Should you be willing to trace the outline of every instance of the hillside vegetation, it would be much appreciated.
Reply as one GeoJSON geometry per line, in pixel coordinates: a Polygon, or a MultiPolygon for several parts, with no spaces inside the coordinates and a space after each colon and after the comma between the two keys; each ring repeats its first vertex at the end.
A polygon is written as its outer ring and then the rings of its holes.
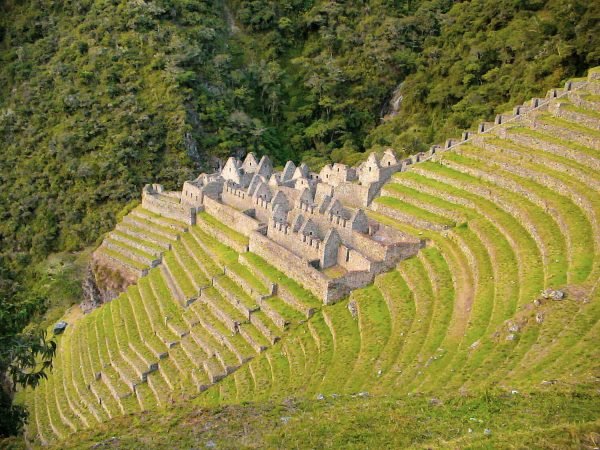
{"type": "Polygon", "coordinates": [[[221,2],[166,0],[150,2],[85,1],[54,4],[38,0],[22,4],[4,0],[0,25],[0,117],[1,159],[2,253],[12,258],[42,257],[52,251],[73,250],[91,243],[114,225],[116,211],[137,195],[142,184],[154,180],[173,187],[212,162],[209,157],[248,151],[265,152],[281,163],[288,159],[313,161],[315,169],[329,159],[353,162],[374,145],[391,145],[399,151],[413,152],[445,138],[483,118],[545,90],[599,62],[599,39],[594,29],[597,2],[483,1],[455,4],[444,0],[392,3],[269,1],[230,2],[227,12],[221,2]],[[391,111],[388,103],[398,85],[400,98],[395,117],[381,125],[380,118],[391,111]]]}
{"type": "Polygon", "coordinates": [[[167,426],[178,431],[172,439],[185,446],[216,440],[225,446],[276,446],[281,442],[294,446],[356,446],[394,441],[396,446],[529,446],[551,448],[593,446],[597,440],[599,306],[600,237],[598,217],[600,213],[600,68],[589,74],[520,107],[521,115],[502,114],[505,122],[492,127],[394,175],[370,207],[369,214],[381,222],[427,241],[427,247],[337,304],[325,307],[294,280],[294,274],[284,274],[247,249],[245,237],[203,211],[191,227],[136,207],[105,240],[99,251],[121,265],[145,270],[160,255],[162,262],[116,299],[73,323],[59,339],[54,369],[38,388],[19,391],[19,399],[33,412],[26,437],[35,443],[78,447],[81,439],[104,440],[109,434],[125,445],[164,445],[160,432],[167,426]],[[142,413],[146,437],[136,419],[118,417],[142,413]],[[375,432],[360,426],[376,420],[375,432]],[[191,432],[190,423],[203,425],[202,431],[191,432]],[[245,426],[249,421],[260,428],[249,431],[245,426]],[[95,425],[110,421],[110,430],[95,425]],[[412,428],[405,432],[398,421],[412,428]]]}
{"type": "MultiPolygon", "coordinates": [[[[3,377],[18,347],[29,357],[32,343],[44,343],[41,333],[56,312],[43,319],[48,307],[73,303],[82,294],[77,286],[85,261],[72,254],[62,253],[57,264],[45,260],[52,253],[79,251],[96,243],[132,208],[144,183],[156,180],[170,189],[229,155],[250,151],[269,155],[280,164],[288,158],[307,161],[315,170],[328,161],[355,163],[368,152],[391,144],[399,154],[411,154],[509,106],[538,94],[600,62],[597,28],[598,3],[582,1],[477,1],[456,3],[444,0],[397,2],[268,1],[220,2],[180,0],[139,1],[93,0],[57,2],[4,0],[0,2],[0,310],[2,347],[0,373],[3,377]]],[[[568,226],[561,222],[555,228],[533,229],[536,245],[568,226]]],[[[587,274],[591,261],[575,251],[576,267],[570,277],[587,274]]],[[[415,210],[404,197],[381,200],[388,206],[415,210]]],[[[563,282],[566,275],[556,272],[549,281],[563,282]]],[[[578,243],[571,235],[562,247],[578,243]]],[[[561,243],[548,244],[547,256],[561,243]]],[[[420,217],[431,217],[432,211],[417,212],[420,217]]],[[[456,218],[440,217],[442,223],[456,218]]]]}

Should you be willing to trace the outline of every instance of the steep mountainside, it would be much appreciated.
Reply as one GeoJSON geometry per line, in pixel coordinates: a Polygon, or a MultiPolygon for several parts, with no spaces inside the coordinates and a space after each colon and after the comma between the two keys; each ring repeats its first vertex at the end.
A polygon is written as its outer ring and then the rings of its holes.
{"type": "MultiPolygon", "coordinates": [[[[277,163],[305,160],[315,171],[327,161],[354,163],[390,144],[401,157],[421,151],[471,125],[475,119],[491,120],[496,113],[531,96],[541,96],[550,88],[600,63],[598,25],[600,3],[581,0],[479,0],[459,3],[446,0],[387,1],[271,0],[229,1],[177,0],[90,0],[51,2],[44,0],[0,0],[0,326],[3,342],[18,342],[21,331],[40,332],[56,317],[56,310],[73,304],[81,294],[80,283],[90,249],[136,206],[141,186],[152,180],[173,188],[203,168],[216,165],[226,156],[247,153],[267,154],[277,163]]],[[[0,379],[14,348],[3,344],[0,354],[0,379]]],[[[112,279],[114,289],[127,283],[112,279]]]]}
{"type": "MultiPolygon", "coordinates": [[[[34,413],[26,436],[37,444],[81,445],[71,434],[125,414],[149,411],[146,428],[160,427],[163,414],[177,421],[184,445],[198,445],[210,436],[231,447],[230,434],[189,434],[187,423],[199,414],[217,415],[226,422],[215,426],[233,434],[247,413],[269,418],[265,427],[251,433],[252,443],[279,445],[282,440],[302,446],[301,435],[310,424],[320,430],[312,415],[338,414],[329,426],[341,430],[327,445],[359,445],[352,436],[376,443],[378,437],[344,429],[357,421],[352,411],[363,406],[363,419],[386,418],[376,427],[384,435],[397,433],[395,413],[412,418],[425,406],[457,405],[464,419],[451,414],[447,420],[463,422],[459,430],[440,427],[417,435],[400,431],[397,445],[509,445],[551,446],[553,441],[575,447],[593,442],[598,423],[597,406],[600,253],[600,68],[595,68],[587,78],[574,80],[503,115],[432,152],[418,156],[421,161],[394,175],[368,212],[382,223],[427,240],[427,247],[334,306],[324,306],[293,279],[248,250],[247,238],[203,211],[193,227],[138,208],[130,213],[102,249],[108,256],[143,271],[144,275],[120,297],[73,323],[61,337],[53,373],[39,388],[18,393],[34,413]],[[533,408],[543,416],[553,410],[559,422],[544,422],[539,414],[520,421],[522,430],[534,426],[548,441],[528,432],[513,434],[517,420],[506,416],[510,410],[520,415],[533,408]],[[271,421],[278,420],[260,406],[272,402],[280,404],[283,427],[294,417],[288,432],[280,436],[271,421]],[[496,428],[492,437],[484,419],[496,428]],[[312,404],[327,399],[327,408],[312,404]],[[147,270],[158,257],[160,266],[147,270]]],[[[128,419],[109,431],[132,444],[143,442],[161,447],[161,437],[130,435],[138,427],[128,419]]]]}
{"type": "Polygon", "coordinates": [[[221,2],[166,0],[147,2],[90,1],[50,3],[39,0],[17,4],[9,0],[0,3],[0,138],[2,143],[0,204],[4,215],[0,228],[1,252],[6,256],[41,257],[52,251],[73,250],[91,243],[115,224],[115,213],[135,195],[146,181],[155,180],[173,188],[201,166],[210,165],[210,155],[224,156],[250,150],[268,154],[280,163],[288,159],[311,161],[316,168],[328,160],[355,162],[372,146],[392,145],[399,151],[414,152],[469,126],[474,120],[489,118],[504,107],[530,97],[598,63],[597,2],[526,1],[522,2],[482,0],[454,5],[446,0],[417,1],[399,5],[389,2],[259,1],[231,2],[227,12],[221,2]],[[395,116],[379,127],[381,115],[392,112],[395,116]]]}

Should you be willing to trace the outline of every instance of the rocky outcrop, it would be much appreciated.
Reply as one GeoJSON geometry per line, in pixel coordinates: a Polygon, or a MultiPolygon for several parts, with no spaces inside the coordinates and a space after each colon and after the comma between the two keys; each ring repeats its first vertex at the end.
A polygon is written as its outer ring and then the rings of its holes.
{"type": "Polygon", "coordinates": [[[92,268],[92,264],[90,263],[87,268],[85,277],[84,278],[82,284],[83,295],[84,299],[81,303],[81,308],[84,313],[87,313],[104,303],[102,295],[96,283],[95,277],[92,268]]]}
{"type": "Polygon", "coordinates": [[[86,275],[82,284],[84,299],[81,306],[83,312],[87,313],[100,306],[114,299],[129,286],[135,283],[138,278],[137,274],[128,271],[123,268],[116,268],[114,263],[107,260],[101,255],[95,254],[87,269],[86,275]]]}

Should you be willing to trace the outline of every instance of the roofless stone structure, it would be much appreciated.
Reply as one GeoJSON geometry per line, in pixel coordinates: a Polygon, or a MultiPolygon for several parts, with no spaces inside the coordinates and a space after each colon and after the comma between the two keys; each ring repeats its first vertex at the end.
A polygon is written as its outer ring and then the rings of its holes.
{"type": "Polygon", "coordinates": [[[390,269],[402,259],[414,255],[421,246],[421,242],[373,220],[369,219],[362,208],[369,204],[389,177],[409,162],[399,161],[391,150],[387,150],[380,160],[372,153],[367,160],[355,168],[340,164],[326,165],[317,175],[304,164],[297,167],[289,160],[282,171],[274,171],[272,161],[265,155],[259,161],[252,152],[243,161],[231,156],[219,172],[208,174],[203,173],[194,180],[185,182],[181,192],[165,192],[160,184],[144,186],[142,204],[145,209],[194,225],[197,212],[205,211],[249,238],[249,247],[241,249],[234,241],[226,243],[239,251],[251,251],[265,258],[285,273],[295,278],[327,304],[346,296],[351,290],[368,285],[377,274],[390,269]]]}

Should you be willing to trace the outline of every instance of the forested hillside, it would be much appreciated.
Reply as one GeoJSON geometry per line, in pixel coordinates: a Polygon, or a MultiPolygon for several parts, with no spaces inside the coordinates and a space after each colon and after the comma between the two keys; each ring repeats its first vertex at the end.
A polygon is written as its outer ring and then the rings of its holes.
{"type": "Polygon", "coordinates": [[[582,0],[479,0],[458,3],[447,0],[384,1],[267,0],[215,2],[207,0],[85,0],[57,2],[0,0],[0,314],[9,336],[15,335],[35,311],[44,310],[47,280],[30,268],[54,252],[79,250],[96,242],[115,222],[119,210],[138,197],[142,185],[154,180],[172,188],[228,155],[249,150],[268,155],[280,163],[289,158],[307,161],[314,169],[328,161],[357,162],[369,151],[392,145],[400,155],[417,152],[507,108],[600,64],[599,3],[582,0]]]}

